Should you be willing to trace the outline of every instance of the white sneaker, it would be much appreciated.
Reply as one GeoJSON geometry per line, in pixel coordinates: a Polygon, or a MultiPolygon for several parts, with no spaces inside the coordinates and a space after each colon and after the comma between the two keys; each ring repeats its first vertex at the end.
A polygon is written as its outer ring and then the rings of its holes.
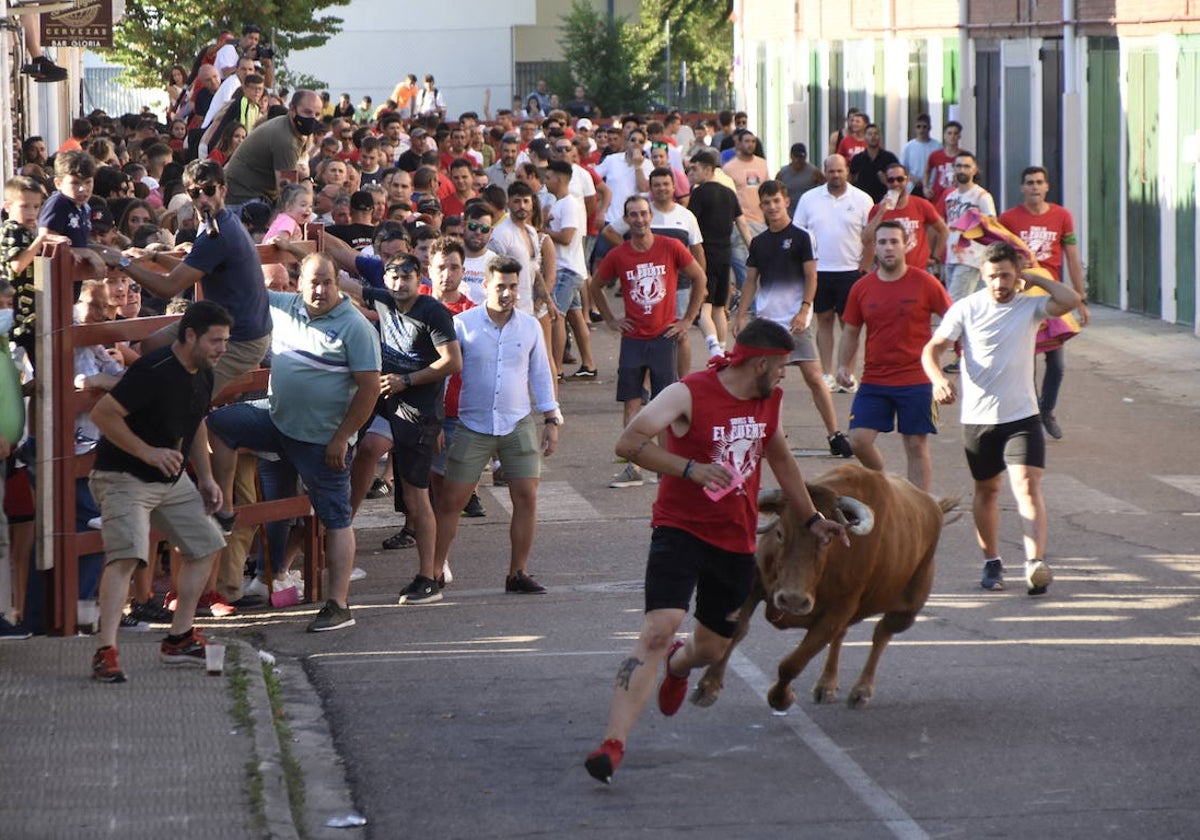
{"type": "Polygon", "coordinates": [[[835,381],[836,387],[835,392],[840,393],[853,394],[857,392],[858,388],[858,382],[851,376],[851,384],[848,386],[843,386],[835,381]]]}
{"type": "Polygon", "coordinates": [[[353,582],[367,578],[367,572],[363,569],[359,567],[354,567],[350,576],[350,581],[353,582]]]}
{"type": "Polygon", "coordinates": [[[266,601],[269,596],[269,591],[266,583],[261,580],[256,576],[243,586],[243,596],[254,597],[266,601]]]}
{"type": "Polygon", "coordinates": [[[641,471],[635,464],[629,463],[620,474],[617,475],[608,485],[609,488],[616,489],[620,489],[643,486],[644,482],[643,476],[641,471]]]}
{"type": "Polygon", "coordinates": [[[445,584],[449,584],[453,582],[454,577],[448,562],[447,560],[443,566],[442,580],[445,584]]]}
{"type": "Polygon", "coordinates": [[[289,570],[286,574],[286,580],[289,582],[284,584],[285,586],[289,583],[297,588],[298,591],[303,591],[304,587],[304,580],[301,573],[297,570],[289,570]]]}
{"type": "Polygon", "coordinates": [[[1027,592],[1030,596],[1045,594],[1049,585],[1053,580],[1053,573],[1048,564],[1041,560],[1036,560],[1025,563],[1025,574],[1027,586],[1027,592]]]}
{"type": "Polygon", "coordinates": [[[102,530],[102,517],[98,516],[92,518],[87,521],[86,525],[89,529],[98,530],[102,530]]]}
{"type": "Polygon", "coordinates": [[[838,386],[835,376],[828,373],[822,374],[822,380],[827,389],[831,392],[837,392],[838,386]]]}

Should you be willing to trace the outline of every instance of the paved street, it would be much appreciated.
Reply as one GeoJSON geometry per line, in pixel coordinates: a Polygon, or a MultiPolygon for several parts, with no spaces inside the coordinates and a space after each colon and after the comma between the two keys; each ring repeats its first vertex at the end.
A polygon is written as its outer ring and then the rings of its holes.
{"type": "MultiPolygon", "coordinates": [[[[1068,346],[1068,376],[1058,414],[1067,438],[1050,444],[1046,496],[1051,519],[1049,559],[1058,575],[1048,597],[1030,600],[1016,582],[1003,594],[981,591],[956,409],[947,410],[933,449],[936,494],[963,495],[968,515],[944,531],[933,595],[920,619],[884,656],[875,701],[866,711],[810,703],[816,665],[797,680],[797,703],[787,715],[774,715],[762,699],[778,660],[800,640],[757,621],[735,660],[719,703],[707,711],[688,705],[669,721],[650,708],[635,731],[611,788],[590,780],[581,763],[602,735],[613,673],[639,626],[649,507],[656,487],[608,490],[620,413],[613,399],[614,338],[597,330],[601,381],[564,385],[566,425],[542,484],[539,531],[531,573],[551,589],[547,596],[506,596],[507,494],[483,485],[488,518],[464,521],[452,558],[455,580],[442,604],[396,607],[396,593],[415,571],[415,554],[378,550],[394,527],[389,500],[370,503],[360,533],[359,564],[370,575],[351,590],[358,625],[350,631],[310,636],[301,632],[310,608],[216,622],[278,655],[292,714],[312,719],[306,783],[311,825],[318,826],[345,805],[367,817],[365,830],[315,830],[314,836],[421,837],[973,837],[1194,837],[1200,829],[1200,807],[1195,798],[1200,725],[1195,696],[1200,624],[1200,446],[1196,432],[1200,345],[1182,331],[1101,309],[1094,327],[1068,346]],[[341,765],[319,750],[325,723],[341,765]],[[336,795],[348,781],[352,804],[336,795]]],[[[785,408],[786,429],[810,480],[832,465],[806,391],[789,375],[785,408]]],[[[842,664],[843,694],[865,659],[871,621],[850,631],[842,664]]],[[[1002,548],[1012,570],[1020,567],[1019,523],[1006,493],[1002,548]]],[[[903,469],[898,440],[881,437],[889,468],[903,469]]],[[[843,419],[852,398],[837,396],[843,419]]]]}

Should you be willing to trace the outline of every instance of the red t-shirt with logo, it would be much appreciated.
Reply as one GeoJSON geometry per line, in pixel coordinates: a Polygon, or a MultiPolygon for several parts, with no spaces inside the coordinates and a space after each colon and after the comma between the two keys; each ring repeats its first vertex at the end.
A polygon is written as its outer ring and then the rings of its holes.
{"type": "Polygon", "coordinates": [[[776,387],[765,400],[742,400],[732,395],[721,383],[715,370],[709,369],[689,375],[681,380],[691,393],[692,415],[688,430],[682,437],[667,428],[667,451],[698,463],[721,463],[742,473],[744,484],[715,502],[711,500],[700,485],[689,479],[663,475],[652,513],[652,525],[678,528],[722,550],[743,554],[753,553],[755,549],[758,511],[757,502],[761,473],[761,459],[767,443],[778,429],[782,390],[776,387]]]}
{"type": "Polygon", "coordinates": [[[655,234],[651,247],[645,251],[636,251],[631,241],[626,241],[608,253],[601,262],[597,274],[604,279],[616,277],[619,281],[625,305],[625,315],[633,324],[633,329],[624,336],[640,339],[658,338],[675,320],[675,300],[679,270],[695,260],[691,253],[679,240],[655,234]]]}
{"type": "Polygon", "coordinates": [[[862,383],[889,386],[907,386],[930,383],[921,366],[921,352],[932,336],[931,315],[944,315],[951,304],[951,299],[939,281],[922,269],[909,267],[903,277],[894,281],[883,281],[875,270],[861,278],[851,288],[842,318],[849,325],[867,327],[862,383]]]}
{"type": "Polygon", "coordinates": [[[1031,249],[1039,264],[1049,270],[1056,280],[1062,281],[1063,244],[1076,244],[1073,218],[1069,211],[1060,205],[1048,204],[1047,210],[1041,214],[1033,214],[1023,205],[1019,205],[1004,212],[999,218],[999,222],[1022,239],[1031,249]]]}
{"type": "Polygon", "coordinates": [[[954,170],[954,156],[948,154],[942,149],[937,149],[930,154],[927,163],[928,178],[927,183],[929,200],[935,203],[942,193],[956,185],[954,170]]]}
{"type": "Polygon", "coordinates": [[[941,218],[931,203],[920,197],[910,195],[904,208],[883,209],[883,203],[878,204],[870,211],[869,218],[873,219],[882,211],[884,221],[898,221],[903,225],[905,232],[906,249],[905,260],[907,264],[924,270],[929,262],[930,249],[926,231],[926,225],[936,225],[941,218]]]}
{"type": "Polygon", "coordinates": [[[845,158],[848,164],[854,156],[866,150],[867,146],[865,139],[860,139],[851,134],[846,134],[838,143],[837,153],[845,158]]]}

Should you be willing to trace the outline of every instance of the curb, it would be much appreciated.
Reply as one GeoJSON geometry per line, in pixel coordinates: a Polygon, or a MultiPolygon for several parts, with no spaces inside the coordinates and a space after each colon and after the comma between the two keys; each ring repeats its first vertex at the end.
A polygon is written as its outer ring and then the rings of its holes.
{"type": "Polygon", "coordinates": [[[241,655],[239,666],[247,676],[246,687],[250,714],[254,727],[254,749],[257,767],[262,779],[263,812],[268,836],[280,840],[299,840],[299,834],[293,820],[288,789],[282,766],[282,749],[275,726],[258,650],[244,641],[230,639],[229,643],[238,645],[241,655]]]}

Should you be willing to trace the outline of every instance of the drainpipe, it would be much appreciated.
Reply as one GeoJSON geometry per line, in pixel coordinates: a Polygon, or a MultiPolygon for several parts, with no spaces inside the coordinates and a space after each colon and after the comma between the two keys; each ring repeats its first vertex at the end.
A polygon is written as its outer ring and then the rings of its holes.
{"type": "MultiPolygon", "coordinates": [[[[1083,99],[1079,82],[1079,46],[1075,22],[1076,0],[1062,0],[1063,32],[1063,83],[1062,106],[1063,117],[1061,131],[1065,134],[1071,126],[1081,127],[1086,138],[1086,125],[1084,119],[1083,99]]],[[[1064,155],[1062,173],[1062,203],[1078,221],[1076,228],[1086,230],[1086,185],[1089,181],[1084,177],[1088,159],[1087,153],[1078,155],[1064,155]]],[[[1079,243],[1081,258],[1087,263],[1086,237],[1082,237],[1079,243]]]]}

